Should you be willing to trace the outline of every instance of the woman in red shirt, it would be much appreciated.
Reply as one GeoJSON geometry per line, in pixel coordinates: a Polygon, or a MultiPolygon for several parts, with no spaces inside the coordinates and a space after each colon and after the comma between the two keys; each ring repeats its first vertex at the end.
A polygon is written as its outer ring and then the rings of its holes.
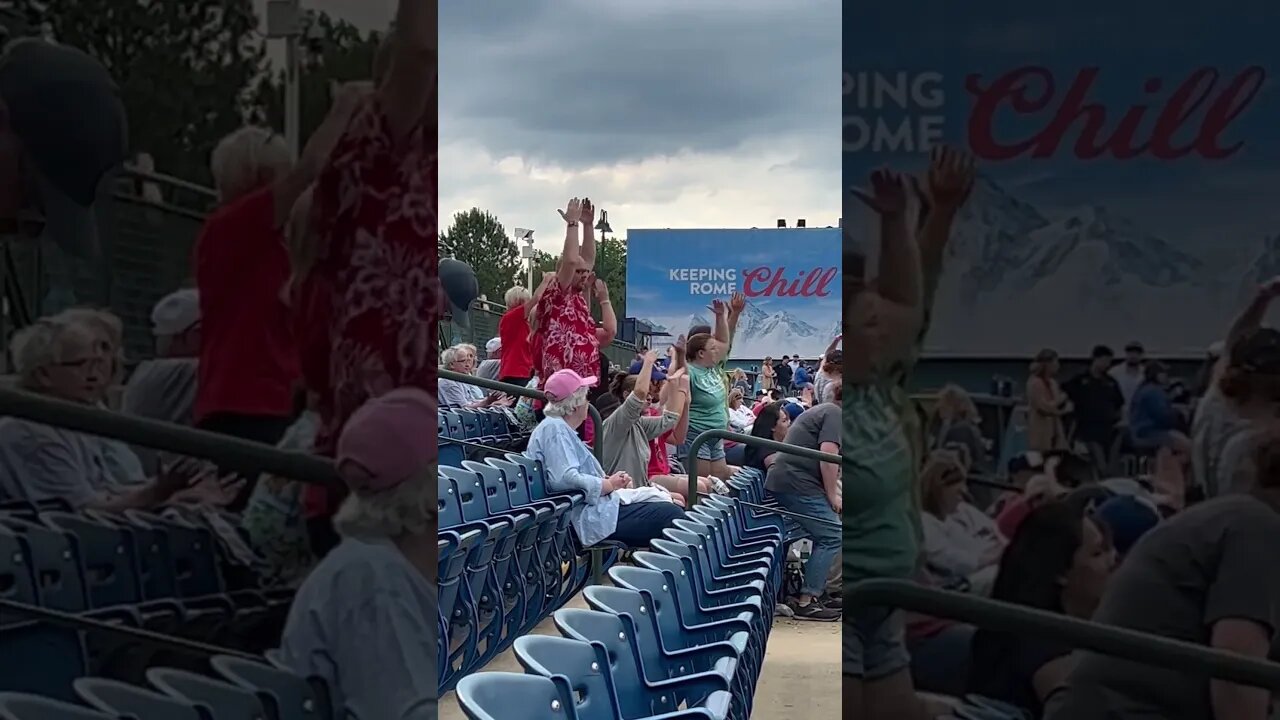
{"type": "MultiPolygon", "coordinates": [[[[316,183],[306,232],[291,247],[294,277],[291,295],[302,347],[321,356],[304,362],[304,378],[309,390],[317,393],[320,419],[315,450],[332,457],[337,439],[348,418],[368,400],[400,387],[417,387],[436,394],[435,353],[439,307],[436,192],[437,172],[436,97],[438,2],[426,0],[400,0],[394,32],[379,53],[375,69],[375,90],[361,102],[316,183]]],[[[306,513],[314,550],[322,555],[337,542],[329,520],[341,499],[340,490],[308,485],[306,513]]]]}
{"type": "Polygon", "coordinates": [[[514,384],[525,387],[533,377],[533,362],[530,338],[531,333],[526,312],[531,296],[529,289],[516,285],[507,291],[504,298],[507,310],[500,319],[498,329],[502,349],[498,377],[501,382],[514,384]]]}

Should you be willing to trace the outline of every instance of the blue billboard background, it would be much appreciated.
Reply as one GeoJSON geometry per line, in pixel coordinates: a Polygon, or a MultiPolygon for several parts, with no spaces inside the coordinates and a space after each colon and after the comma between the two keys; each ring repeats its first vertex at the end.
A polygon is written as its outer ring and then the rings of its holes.
{"type": "MultiPolygon", "coordinates": [[[[885,164],[914,173],[924,169],[928,142],[936,140],[980,151],[980,179],[953,237],[926,351],[935,356],[1024,356],[1044,346],[1079,355],[1098,342],[1119,345],[1136,338],[1161,355],[1198,355],[1222,334],[1257,282],[1280,272],[1280,204],[1274,201],[1280,173],[1280,106],[1269,34],[1280,18],[1280,6],[1255,2],[1170,7],[1152,0],[1062,5],[1001,2],[969,4],[919,1],[862,7],[844,15],[844,174],[846,186],[864,185],[869,170],[885,164]],[[990,91],[1003,77],[1020,97],[1023,113],[990,91]],[[1022,141],[1032,147],[1011,157],[993,157],[1022,141]]],[[[851,241],[873,247],[875,222],[861,206],[846,200],[844,215],[851,241]]]]}
{"type": "Polygon", "coordinates": [[[838,228],[777,229],[633,230],[628,231],[627,278],[627,314],[674,336],[685,334],[692,325],[711,324],[712,312],[707,308],[715,298],[727,300],[734,290],[746,292],[749,301],[738,327],[731,358],[754,359],[798,354],[811,359],[819,357],[840,330],[840,234],[838,228]]]}

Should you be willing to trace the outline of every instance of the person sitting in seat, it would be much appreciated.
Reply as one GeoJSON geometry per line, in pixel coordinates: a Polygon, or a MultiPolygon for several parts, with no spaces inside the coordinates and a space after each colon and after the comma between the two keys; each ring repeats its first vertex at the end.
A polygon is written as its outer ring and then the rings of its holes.
{"type": "Polygon", "coordinates": [[[595,545],[607,539],[633,547],[645,547],[676,519],[684,517],[684,511],[672,501],[670,495],[657,488],[644,488],[630,492],[621,492],[633,485],[633,478],[623,470],[606,477],[603,467],[576,433],[588,416],[587,391],[598,382],[596,377],[583,378],[572,370],[564,369],[551,374],[544,386],[547,403],[544,408],[545,419],[535,428],[528,445],[527,454],[543,463],[548,489],[553,492],[579,491],[585,494],[585,502],[574,509],[571,523],[583,547],[595,545]]]}
{"type": "Polygon", "coordinates": [[[422,389],[404,387],[370,400],[352,415],[338,440],[336,468],[350,492],[332,521],[342,539],[300,586],[282,634],[281,657],[285,665],[299,675],[323,677],[338,691],[348,710],[360,717],[411,720],[435,719],[438,689],[436,556],[437,514],[436,485],[436,402],[422,389]]]}
{"type": "MultiPolygon", "coordinates": [[[[139,470],[127,477],[113,471],[106,440],[54,426],[8,417],[0,419],[0,502],[61,500],[74,508],[110,511],[152,508],[175,500],[223,506],[233,500],[243,483],[200,475],[201,481],[192,485],[196,464],[185,462],[163,468],[152,481],[141,472],[141,464],[135,457],[131,465],[139,470]]],[[[16,333],[10,346],[21,389],[63,402],[92,406],[100,401],[115,361],[90,328],[80,322],[48,317],[16,333]]]]}
{"type": "MultiPolygon", "coordinates": [[[[622,397],[618,409],[604,421],[603,450],[605,463],[611,471],[623,471],[640,485],[654,485],[664,488],[678,505],[687,506],[689,487],[687,477],[667,474],[648,476],[651,455],[656,451],[665,451],[664,447],[654,449],[655,442],[678,423],[687,403],[689,392],[689,380],[683,369],[676,369],[669,377],[656,368],[657,352],[648,350],[636,374],[628,375],[619,384],[617,395],[622,397]],[[660,392],[661,410],[658,415],[645,415],[650,405],[651,383],[664,385],[660,392]]],[[[699,492],[712,492],[713,486],[708,479],[699,479],[699,492]]]]}
{"type": "MultiPolygon", "coordinates": [[[[155,306],[151,315],[156,346],[156,357],[140,363],[131,375],[123,393],[120,411],[130,415],[187,426],[192,426],[197,387],[200,340],[200,323],[198,290],[182,289],[163,297],[155,306]]],[[[161,453],[135,445],[133,449],[148,470],[158,469],[161,453]]]]}

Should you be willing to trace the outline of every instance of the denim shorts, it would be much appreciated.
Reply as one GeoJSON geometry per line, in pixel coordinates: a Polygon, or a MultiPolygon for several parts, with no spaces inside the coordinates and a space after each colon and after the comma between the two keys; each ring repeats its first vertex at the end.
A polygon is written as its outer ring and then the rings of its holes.
{"type": "MultiPolygon", "coordinates": [[[[726,452],[723,439],[717,439],[702,444],[699,450],[698,457],[699,459],[713,462],[726,459],[726,452]]],[[[691,443],[687,442],[678,446],[677,456],[683,463],[687,458],[691,443]]]]}
{"type": "Polygon", "coordinates": [[[843,621],[842,646],[843,675],[870,681],[879,680],[890,676],[910,665],[910,656],[906,648],[904,616],[903,611],[882,607],[865,608],[845,608],[843,621]]]}

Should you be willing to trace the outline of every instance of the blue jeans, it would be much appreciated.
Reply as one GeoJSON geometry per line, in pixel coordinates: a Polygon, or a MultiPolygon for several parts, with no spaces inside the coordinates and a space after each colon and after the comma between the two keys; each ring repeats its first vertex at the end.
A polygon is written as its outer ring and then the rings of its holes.
{"type": "Polygon", "coordinates": [[[775,498],[784,509],[830,522],[819,522],[797,517],[793,518],[812,538],[813,550],[805,566],[802,593],[815,596],[822,595],[833,566],[840,554],[842,537],[841,519],[823,495],[799,495],[787,493],[774,493],[775,498]]]}
{"type": "Polygon", "coordinates": [[[666,502],[646,502],[619,506],[617,522],[614,533],[607,539],[622,543],[632,548],[648,548],[651,540],[662,537],[662,531],[671,526],[674,520],[686,517],[684,510],[675,504],[666,502]]]}

